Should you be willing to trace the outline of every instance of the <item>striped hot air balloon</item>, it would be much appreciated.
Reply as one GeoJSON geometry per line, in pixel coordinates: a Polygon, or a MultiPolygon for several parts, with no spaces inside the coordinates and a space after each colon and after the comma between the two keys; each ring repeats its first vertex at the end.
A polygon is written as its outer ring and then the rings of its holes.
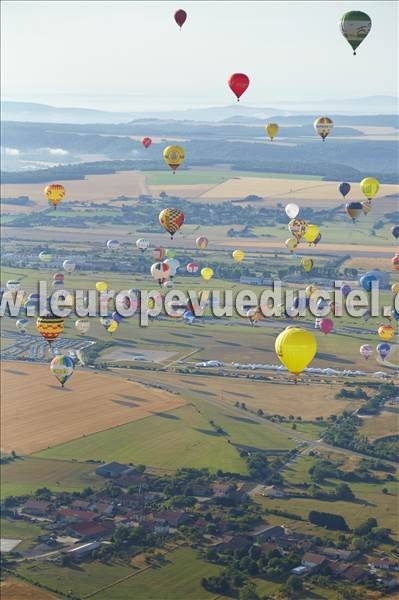
{"type": "Polygon", "coordinates": [[[60,317],[53,315],[49,314],[44,316],[39,316],[36,321],[36,327],[38,331],[46,341],[50,344],[63,332],[64,328],[64,319],[60,317]]]}

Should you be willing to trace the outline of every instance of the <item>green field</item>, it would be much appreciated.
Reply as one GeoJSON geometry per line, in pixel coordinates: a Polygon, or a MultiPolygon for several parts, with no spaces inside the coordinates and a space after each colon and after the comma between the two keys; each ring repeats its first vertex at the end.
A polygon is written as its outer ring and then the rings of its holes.
{"type": "Polygon", "coordinates": [[[165,555],[166,565],[155,568],[150,568],[131,577],[107,590],[93,594],[94,600],[124,600],[137,598],[137,600],[211,600],[216,595],[207,592],[201,585],[201,577],[215,575],[220,571],[221,567],[203,561],[198,558],[195,551],[189,548],[180,548],[165,555]]]}
{"type": "Polygon", "coordinates": [[[221,170],[206,170],[186,169],[178,172],[178,180],[175,181],[171,180],[170,173],[159,171],[151,171],[145,172],[148,185],[184,185],[207,184],[219,184],[226,180],[238,177],[249,177],[262,178],[304,180],[322,180],[322,176],[302,175],[284,173],[245,171],[221,170]]]}
{"type": "Polygon", "coordinates": [[[244,462],[232,445],[228,443],[226,437],[216,434],[212,428],[193,406],[188,405],[173,411],[163,413],[92,435],[40,452],[37,456],[48,458],[86,460],[91,459],[109,461],[113,460],[127,462],[139,463],[158,468],[175,469],[186,466],[197,467],[209,467],[213,472],[219,468],[226,471],[245,473],[246,469],[244,462]]]}
{"type": "Polygon", "coordinates": [[[19,539],[23,541],[14,549],[18,552],[26,552],[36,545],[35,539],[39,536],[44,534],[45,530],[39,525],[34,524],[21,520],[19,521],[6,518],[1,518],[0,525],[1,536],[4,538],[19,539]]]}
{"type": "Polygon", "coordinates": [[[102,478],[95,475],[93,465],[75,463],[57,460],[48,460],[29,457],[26,457],[1,466],[1,497],[33,494],[38,488],[46,487],[54,491],[80,491],[87,487],[96,487],[103,482],[102,478]]]}

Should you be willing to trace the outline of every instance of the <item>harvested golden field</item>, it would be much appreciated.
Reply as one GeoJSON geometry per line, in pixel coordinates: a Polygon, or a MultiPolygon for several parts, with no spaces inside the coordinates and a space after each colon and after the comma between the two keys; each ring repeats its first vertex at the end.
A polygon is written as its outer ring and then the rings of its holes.
{"type": "Polygon", "coordinates": [[[166,191],[169,196],[174,196],[183,197],[189,199],[196,199],[201,197],[215,186],[211,184],[202,183],[202,184],[181,185],[177,184],[167,185],[148,185],[149,193],[155,196],[159,196],[159,192],[166,191]]]}
{"type": "Polygon", "coordinates": [[[127,379],[133,375],[129,372],[123,377],[78,369],[63,389],[51,374],[48,365],[4,361],[1,368],[2,402],[1,411],[2,423],[7,425],[2,430],[2,450],[7,453],[14,449],[20,454],[27,454],[77,438],[162,412],[168,411],[184,404],[184,400],[180,397],[168,392],[151,388],[127,379]]]}
{"type": "MultiPolygon", "coordinates": [[[[357,256],[349,259],[342,264],[343,268],[354,268],[363,271],[371,270],[375,269],[379,269],[383,271],[391,271],[392,266],[391,257],[375,257],[357,256]]],[[[376,249],[378,252],[378,247],[373,247],[373,253],[376,249]]],[[[356,246],[356,251],[358,250],[358,246],[356,246]]]]}
{"type": "Polygon", "coordinates": [[[300,388],[291,382],[283,383],[278,382],[252,381],[245,379],[214,376],[190,375],[181,375],[173,373],[158,372],[154,373],[141,371],[137,375],[137,380],[145,382],[156,382],[190,395],[230,405],[243,402],[251,409],[261,409],[267,414],[273,414],[301,416],[305,420],[311,420],[318,416],[327,417],[332,414],[340,414],[347,408],[353,409],[359,406],[360,402],[335,399],[335,394],[342,388],[342,384],[302,383],[300,388]]]}
{"type": "Polygon", "coordinates": [[[392,412],[388,410],[386,411],[382,411],[379,415],[368,417],[363,417],[362,422],[361,433],[367,436],[371,441],[383,437],[393,435],[398,435],[399,429],[399,412],[392,412]]]}
{"type": "MultiPolygon", "coordinates": [[[[84,202],[105,203],[119,196],[123,195],[129,198],[148,193],[145,181],[145,173],[129,171],[124,171],[113,174],[97,175],[89,175],[83,180],[78,180],[58,181],[65,186],[66,191],[65,202],[78,200],[84,202]]],[[[16,197],[24,195],[27,196],[35,202],[34,206],[23,207],[21,212],[21,206],[15,206],[7,204],[3,204],[3,213],[30,212],[44,209],[48,207],[48,203],[43,192],[45,186],[41,183],[35,184],[28,184],[3,184],[0,188],[2,197],[16,197]]],[[[115,206],[119,206],[121,202],[115,202],[115,206]]]]}
{"type": "Polygon", "coordinates": [[[56,600],[58,597],[41,588],[34,587],[24,582],[14,579],[8,578],[0,583],[0,593],[2,600],[56,600]]]}
{"type": "MultiPolygon", "coordinates": [[[[369,254],[371,258],[375,253],[384,254],[388,257],[392,257],[392,250],[386,247],[378,246],[372,246],[364,244],[359,244],[331,243],[323,242],[323,249],[328,252],[346,253],[351,253],[355,252],[359,254],[364,253],[369,254]]],[[[244,249],[264,250],[271,249],[279,249],[281,252],[282,245],[282,241],[270,240],[259,240],[251,238],[240,238],[240,246],[244,249]]],[[[221,241],[218,245],[222,247],[226,247],[230,248],[234,247],[231,240],[225,242],[221,241]]],[[[363,258],[359,258],[360,262],[363,258]]]]}
{"type": "MultiPolygon", "coordinates": [[[[200,199],[207,200],[224,201],[236,198],[244,198],[250,194],[254,194],[263,197],[265,203],[269,206],[274,206],[282,200],[287,201],[299,201],[302,206],[325,207],[342,203],[342,198],[338,191],[338,182],[297,179],[286,179],[247,177],[234,177],[214,187],[202,195],[200,199]]],[[[393,210],[397,200],[384,198],[384,196],[398,193],[398,186],[393,184],[382,184],[373,206],[373,210],[378,211],[382,208],[385,212],[391,208],[393,210]]],[[[352,187],[350,194],[350,200],[365,200],[357,183],[351,183],[352,187]]]]}

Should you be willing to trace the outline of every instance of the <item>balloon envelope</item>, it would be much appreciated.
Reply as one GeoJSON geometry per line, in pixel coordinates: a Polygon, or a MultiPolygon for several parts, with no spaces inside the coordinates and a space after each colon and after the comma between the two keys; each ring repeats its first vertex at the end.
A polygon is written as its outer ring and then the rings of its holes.
{"type": "Polygon", "coordinates": [[[353,54],[356,55],[356,50],[357,48],[367,36],[371,29],[372,23],[371,19],[366,13],[359,11],[349,11],[342,16],[340,24],[341,32],[352,48],[353,50],[353,54]]]}
{"type": "Polygon", "coordinates": [[[55,209],[57,206],[65,196],[65,189],[63,185],[55,183],[57,184],[51,184],[45,187],[44,192],[48,200],[49,204],[53,205],[55,209]]]}
{"type": "Polygon", "coordinates": [[[177,23],[180,29],[181,29],[187,18],[187,13],[182,9],[180,9],[175,12],[174,17],[175,22],[177,23]]]}
{"type": "Polygon", "coordinates": [[[295,219],[295,218],[298,214],[300,209],[299,208],[296,204],[292,203],[291,203],[287,205],[286,204],[285,211],[287,215],[290,219],[295,219]]]}
{"type": "Polygon", "coordinates": [[[179,146],[167,146],[163,151],[163,156],[164,160],[168,166],[173,170],[173,174],[179,166],[184,162],[185,158],[185,152],[183,148],[179,146]]]}
{"type": "Polygon", "coordinates": [[[204,280],[207,281],[211,279],[213,277],[214,273],[213,269],[209,267],[206,267],[201,270],[201,275],[204,280]]]}
{"type": "Polygon", "coordinates": [[[360,183],[360,187],[361,191],[368,200],[374,199],[372,198],[378,193],[380,185],[378,180],[372,177],[368,177],[363,179],[360,183]]]}
{"type": "Polygon", "coordinates": [[[295,375],[299,375],[310,363],[313,359],[317,350],[317,342],[315,337],[310,331],[297,327],[289,327],[280,333],[275,342],[275,350],[279,359],[288,370],[295,375]]]}
{"type": "Polygon", "coordinates": [[[343,197],[344,199],[346,196],[350,191],[351,187],[349,183],[344,182],[339,185],[339,191],[343,197]]]}
{"type": "Polygon", "coordinates": [[[279,128],[278,124],[274,123],[268,123],[265,128],[267,133],[271,140],[272,141],[277,136],[279,129],[279,128]]]}
{"type": "Polygon", "coordinates": [[[233,93],[237,96],[237,102],[248,87],[250,82],[249,78],[246,74],[242,73],[233,73],[228,80],[228,84],[233,93]]]}
{"type": "Polygon", "coordinates": [[[71,376],[74,370],[74,363],[71,357],[64,355],[58,355],[51,360],[50,369],[54,376],[56,377],[63,387],[66,382],[71,376]]]}
{"type": "Polygon", "coordinates": [[[328,117],[318,117],[314,122],[314,128],[317,134],[321,137],[324,142],[326,138],[329,134],[330,134],[333,129],[334,125],[333,120],[328,117]]]}
{"type": "Polygon", "coordinates": [[[383,360],[389,355],[391,348],[390,344],[387,343],[387,342],[383,342],[379,344],[378,344],[376,349],[382,360],[383,360]]]}
{"type": "Polygon", "coordinates": [[[174,208],[164,208],[159,215],[159,221],[161,225],[170,235],[172,239],[174,234],[180,229],[184,222],[184,214],[181,210],[174,208]]]}

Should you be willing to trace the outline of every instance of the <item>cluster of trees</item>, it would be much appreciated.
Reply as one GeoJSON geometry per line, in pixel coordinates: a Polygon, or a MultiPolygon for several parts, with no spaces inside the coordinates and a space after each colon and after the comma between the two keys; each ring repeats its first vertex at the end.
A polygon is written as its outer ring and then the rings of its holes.
{"type": "Polygon", "coordinates": [[[352,548],[361,552],[367,551],[381,544],[388,543],[392,543],[389,530],[378,526],[378,521],[374,518],[369,518],[357,527],[353,529],[353,537],[351,543],[352,548]]]}
{"type": "Polygon", "coordinates": [[[367,400],[368,396],[366,392],[361,388],[358,386],[353,389],[342,388],[335,396],[338,399],[346,398],[353,399],[358,399],[367,400]]]}
{"type": "Polygon", "coordinates": [[[312,510],[309,512],[308,519],[313,524],[333,530],[348,531],[350,530],[344,518],[340,515],[312,510]]]}

